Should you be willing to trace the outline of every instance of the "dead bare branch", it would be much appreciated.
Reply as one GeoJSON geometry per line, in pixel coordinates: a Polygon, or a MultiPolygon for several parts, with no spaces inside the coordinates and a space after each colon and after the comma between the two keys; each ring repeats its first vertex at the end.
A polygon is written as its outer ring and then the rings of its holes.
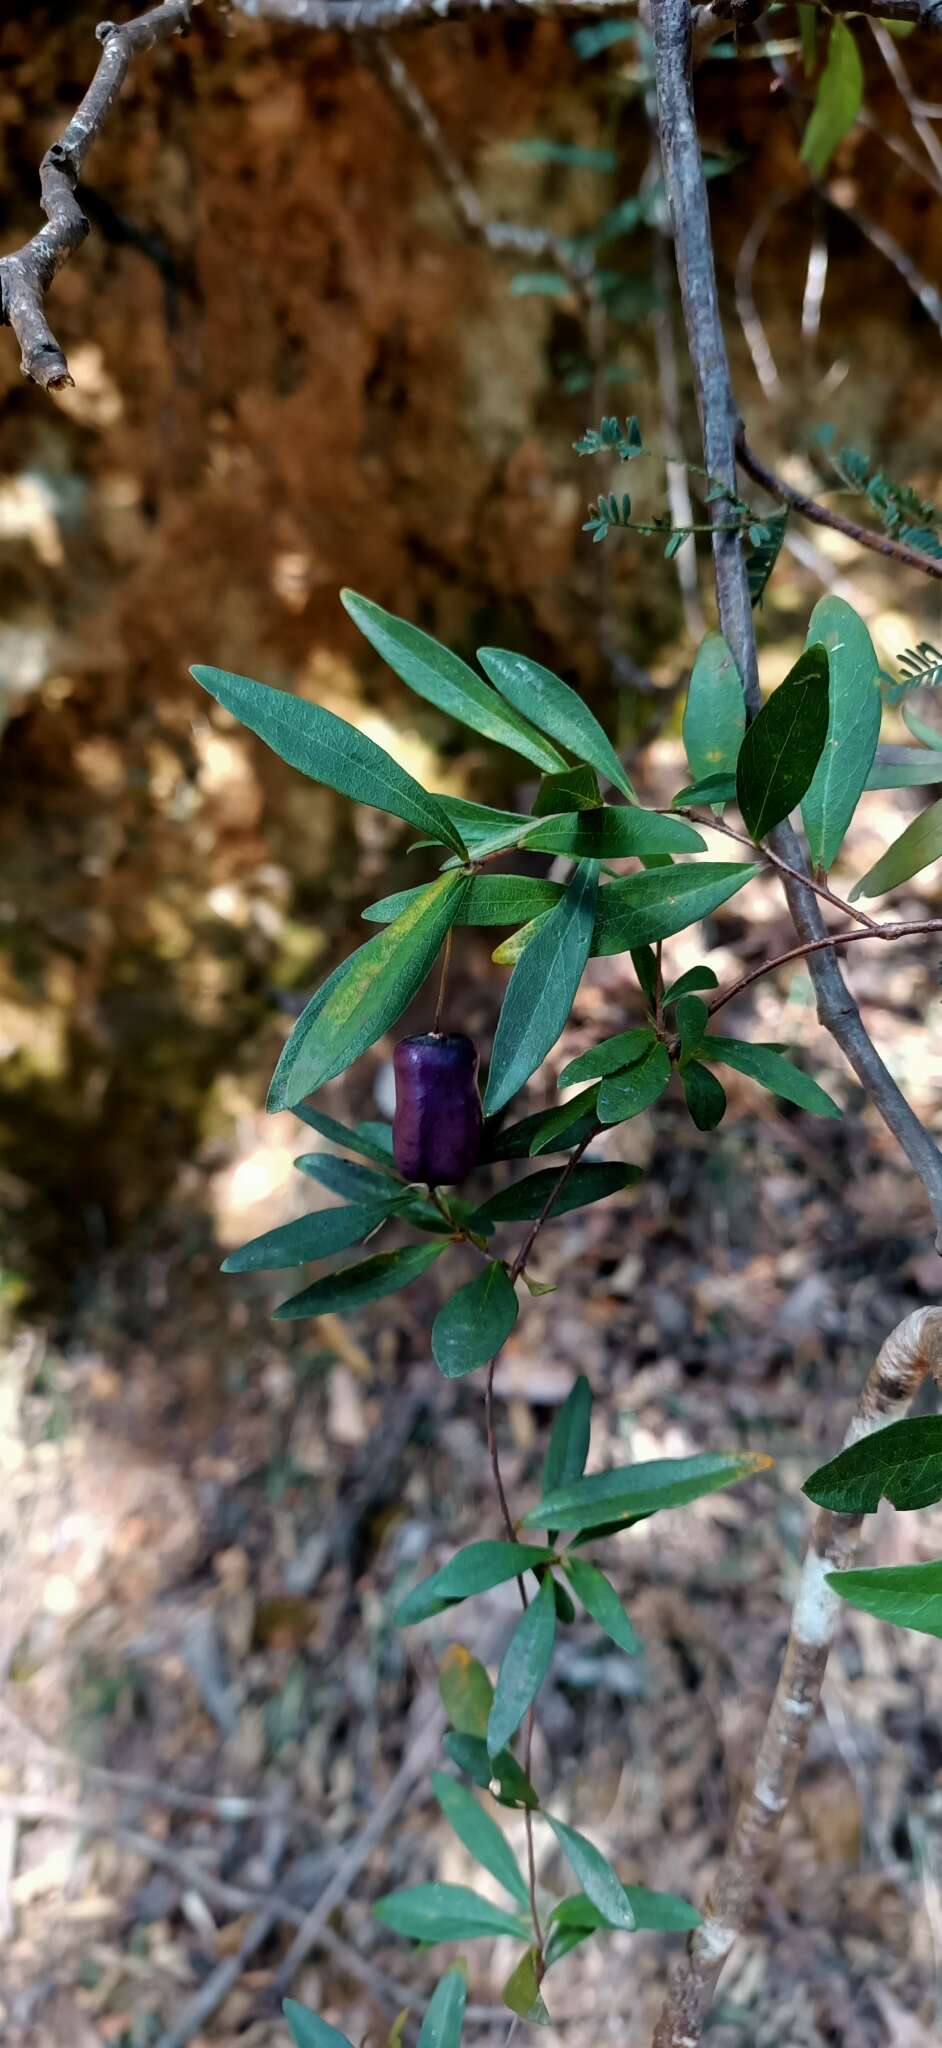
{"type": "Polygon", "coordinates": [[[0,259],[0,324],[10,324],[20,344],[22,373],[48,391],[72,384],[66,358],[45,317],[45,297],[60,268],[83,243],[90,224],[76,196],[76,188],[87,153],[100,134],[120,92],[134,57],[188,30],[193,8],[200,0],[162,0],[160,4],[126,25],[102,22],[95,31],[103,51],[90,87],[63,132],[46,152],[40,165],[40,203],[47,222],[26,245],[0,259]]]}

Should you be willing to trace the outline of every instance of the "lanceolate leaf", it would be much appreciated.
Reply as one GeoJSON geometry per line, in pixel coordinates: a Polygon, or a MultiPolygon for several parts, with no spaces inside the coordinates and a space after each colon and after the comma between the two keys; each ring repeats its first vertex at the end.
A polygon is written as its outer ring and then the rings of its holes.
{"type": "Polygon", "coordinates": [[[628,1655],[635,1655],[642,1649],[642,1645],[611,1583],[599,1569],[585,1560],[571,1554],[565,1559],[564,1568],[574,1591],[587,1611],[610,1638],[628,1655]]]}
{"type": "Polygon", "coordinates": [[[296,1168],[328,1190],[350,1201],[376,1203],[391,1207],[407,1195],[404,1183],[387,1172],[378,1172],[357,1162],[324,1152],[300,1155],[294,1162],[296,1168]]]}
{"type": "Polygon", "coordinates": [[[542,1959],[538,1950],[531,1946],[525,1953],[509,1976],[503,1988],[502,1999],[510,2011],[536,2025],[550,2025],[551,2021],[540,1991],[540,1971],[542,1967],[542,1959]]]}
{"type": "Polygon", "coordinates": [[[608,884],[600,889],[592,945],[593,954],[610,955],[652,944],[702,920],[731,897],[760,871],[757,864],[704,862],[638,874],[608,884]]]}
{"type": "Polygon", "coordinates": [[[755,1080],[761,1085],[813,1114],[836,1118],[842,1113],[839,1105],[809,1076],[771,1046],[710,1035],[704,1041],[701,1049],[704,1058],[731,1067],[755,1080]]]}
{"type": "Polygon", "coordinates": [[[554,1419],[543,1468],[542,1489],[545,1495],[582,1476],[589,1450],[592,1395],[588,1379],[581,1374],[576,1380],[554,1419]]]}
{"type": "MultiPolygon", "coordinates": [[[[392,1169],[392,1139],[391,1126],[369,1127],[362,1125],[348,1128],[333,1118],[302,1103],[297,1103],[293,1112],[306,1124],[332,1143],[357,1153],[388,1169],[392,1169]],[[382,1139],[376,1135],[377,1127],[382,1133],[382,1139]]],[[[417,890],[416,895],[424,892],[417,890]]]]}
{"type": "Polygon", "coordinates": [[[271,1111],[290,1108],[344,1070],[395,1023],[423,983],[458,912],[467,882],[460,872],[441,875],[393,924],[385,928],[338,967],[312,998],[296,1024],[280,1056],[269,1091],[268,1107],[271,1111]]]}
{"type": "Polygon", "coordinates": [[[487,1746],[492,1756],[502,1750],[514,1734],[540,1689],[552,1658],[556,1627],[556,1613],[551,1573],[546,1573],[535,1596],[517,1624],[500,1664],[487,1730],[487,1746]]]}
{"type": "Polygon", "coordinates": [[[600,808],[603,801],[596,772],[593,768],[581,764],[544,777],[532,807],[533,816],[554,815],[573,811],[600,808]]]}
{"type": "Polygon", "coordinates": [[[450,1732],[443,1739],[443,1745],[451,1760],[483,1789],[489,1789],[498,1803],[507,1807],[537,1809],[540,1803],[537,1793],[510,1750],[504,1749],[492,1758],[489,1754],[485,1740],[450,1732]]]}
{"type": "Polygon", "coordinates": [[[470,1791],[456,1780],[435,1770],[431,1777],[432,1789],[444,1815],[470,1854],[526,1909],[528,1903],[528,1887],[516,1858],[501,1829],[470,1791]]]}
{"type": "Polygon", "coordinates": [[[818,85],[814,107],[803,136],[801,156],[814,177],[821,177],[837,147],[856,119],[862,105],[864,82],[863,65],[854,35],[844,22],[835,19],[831,27],[826,64],[818,85]]]}
{"type": "Polygon", "coordinates": [[[598,1092],[598,1086],[586,1090],[557,1109],[536,1113],[495,1132],[485,1128],[485,1159],[491,1160],[532,1156],[541,1152],[567,1151],[587,1137],[596,1134],[600,1128],[595,1114],[598,1092]]]}
{"type": "Polygon", "coordinates": [[[385,751],[355,727],[326,710],[303,699],[213,667],[195,666],[190,670],[195,680],[287,763],[346,796],[392,814],[418,827],[435,843],[447,844],[464,857],[464,841],[438,802],[385,751]]]}
{"type": "Polygon", "coordinates": [[[319,1316],[329,1312],[345,1314],[363,1305],[399,1290],[419,1277],[449,1245],[450,1238],[374,1255],[364,1261],[327,1275],[284,1302],[274,1312],[274,1318],[281,1320],[301,1320],[319,1316]]]}
{"type": "Polygon", "coordinates": [[[443,1705],[453,1729],[459,1733],[477,1738],[485,1737],[488,1716],[493,1697],[493,1688],[488,1674],[483,1665],[461,1643],[453,1643],[444,1654],[439,1667],[439,1687],[443,1705]]]}
{"type": "Polygon", "coordinates": [[[348,2037],[294,2000],[286,1999],[283,2004],[283,2010],[295,2048],[352,2048],[348,2037]]]}
{"type": "MultiPolygon", "coordinates": [[[[533,876],[521,876],[510,874],[481,874],[471,877],[455,923],[465,926],[495,926],[519,924],[553,908],[564,894],[562,885],[533,876]]],[[[365,921],[377,924],[389,924],[425,893],[425,885],[392,894],[368,906],[362,914],[365,921]]]]}
{"type": "Polygon", "coordinates": [[[665,989],[662,1000],[665,1005],[676,1002],[683,996],[693,992],[716,988],[718,984],[717,976],[711,968],[701,965],[690,969],[665,989]]]}
{"type": "Polygon", "coordinates": [[[675,1020],[680,1043],[680,1057],[682,1065],[686,1065],[699,1048],[709,1022],[709,1012],[706,1004],[696,994],[688,994],[676,999],[675,1020]]]}
{"type": "Polygon", "coordinates": [[[627,796],[634,795],[629,779],[603,729],[578,694],[541,664],[503,650],[487,648],[478,650],[478,659],[501,695],[584,762],[592,766],[627,796]]]}
{"type": "Polygon", "coordinates": [[[471,1939],[509,1933],[518,1938],[527,1931],[527,1925],[519,1917],[481,1897],[467,1886],[445,1883],[429,1883],[405,1888],[386,1895],[377,1901],[373,1909],[375,1916],[396,1933],[426,1943],[471,1939]]]}
{"type": "Polygon", "coordinates": [[[630,1931],[635,1928],[635,1917],[625,1889],[609,1862],[595,1846],[576,1830],[546,1814],[546,1819],[571,1867],[590,1901],[599,1911],[607,1925],[630,1931]]]}
{"type": "Polygon", "coordinates": [[[618,807],[607,805],[600,809],[586,810],[544,818],[526,837],[526,851],[541,851],[581,858],[610,859],[700,852],[706,849],[701,833],[684,820],[644,809],[636,805],[618,807]]]}
{"type": "Polygon", "coordinates": [[[563,1087],[619,1072],[639,1061],[654,1044],[654,1035],[650,1027],[635,1027],[611,1038],[600,1042],[568,1064],[559,1075],[558,1086],[563,1087]]]}
{"type": "Polygon", "coordinates": [[[653,1105],[664,1091],[671,1078],[671,1062],[665,1047],[656,1041],[642,1059],[623,1072],[608,1077],[602,1082],[598,1102],[598,1115],[601,1124],[610,1125],[630,1119],[653,1105]]]}
{"type": "Polygon", "coordinates": [[[466,1981],[461,1969],[453,1969],[446,1973],[437,1985],[427,2008],[418,2037],[417,2048],[459,2048],[467,1992],[466,1981]]]}
{"type": "Polygon", "coordinates": [[[916,817],[850,892],[850,901],[862,896],[873,897],[899,885],[942,857],[942,798],[916,817]]]}
{"type": "Polygon", "coordinates": [[[773,1462],[763,1454],[710,1452],[686,1458],[649,1460],[582,1478],[547,1495],[523,1517],[523,1527],[550,1527],[577,1530],[603,1527],[630,1516],[637,1518],[683,1504],[765,1469],[773,1462]]]}
{"type": "Polygon", "coordinates": [[[362,1241],[387,1220],[390,1213],[388,1205],[360,1203],[349,1207],[337,1207],[309,1214],[262,1234],[231,1253],[222,1264],[222,1272],[233,1273],[293,1268],[328,1256],[362,1241]]]}
{"type": "Polygon", "coordinates": [[[725,1090],[716,1076],[699,1061],[693,1060],[681,1068],[680,1076],[689,1112],[696,1127],[704,1132],[714,1130],[722,1120],[727,1106],[725,1090]]]}
{"type": "Polygon", "coordinates": [[[494,1260],[445,1303],[436,1316],[432,1329],[431,1348],[437,1364],[446,1377],[457,1378],[485,1363],[498,1352],[515,1325],[518,1311],[517,1297],[502,1262],[494,1260]]]}
{"type": "Polygon", "coordinates": [[[887,1622],[942,1638],[942,1559],[917,1564],[871,1569],[851,1569],[828,1574],[828,1583],[848,1604],[887,1622]]]}
{"type": "Polygon", "coordinates": [[[464,1547],[442,1567],[423,1581],[398,1605],[393,1618],[396,1626],[406,1626],[433,1616],[452,1604],[485,1591],[551,1561],[554,1553],[545,1547],[525,1545],[501,1541],[480,1541],[464,1547]]]}
{"type": "Polygon", "coordinates": [[[942,1499],[942,1414],[898,1421],[851,1446],[812,1474],[802,1490],[817,1504],[839,1513],[873,1513],[884,1496],[899,1510],[927,1507],[942,1499]]]}
{"type": "MultiPolygon", "coordinates": [[[[583,1892],[560,1901],[550,1915],[551,1927],[546,1952],[547,1968],[592,1934],[610,1925],[605,1917],[583,1892]]],[[[701,1916],[689,1902],[671,1893],[652,1891],[643,1886],[626,1885],[624,1889],[634,1915],[636,1930],[650,1929],[662,1932],[687,1932],[700,1924],[701,1916]]]]}
{"type": "Polygon", "coordinates": [[[721,633],[709,633],[701,644],[693,666],[683,719],[683,741],[693,781],[723,771],[734,774],[740,746],[745,729],[745,706],[741,680],[731,651],[721,633]]]}
{"type": "Polygon", "coordinates": [[[598,866],[588,861],[577,869],[562,899],[512,972],[498,1021],[484,1101],[485,1112],[491,1114],[504,1106],[536,1069],[563,1031],[589,953],[598,889],[598,866]]]}
{"type": "Polygon", "coordinates": [[[814,607],[808,630],[808,644],[822,644],[828,652],[830,678],[827,740],[810,785],[802,801],[802,817],[814,866],[826,872],[832,865],[850,823],[875,758],[882,713],[879,664],[869,632],[861,617],[842,599],[828,595],[814,607]]]}
{"type": "Polygon", "coordinates": [[[376,651],[413,691],[473,730],[513,750],[545,771],[563,767],[564,759],[528,721],[503,702],[500,696],[457,656],[428,635],[351,590],[341,590],[341,600],[351,618],[376,651]]]}
{"type": "MultiPolygon", "coordinates": [[[[474,1211],[469,1219],[472,1230],[509,1221],[532,1220],[539,1216],[560,1177],[560,1169],[549,1169],[530,1175],[493,1195],[474,1211]]],[[[547,1213],[548,1217],[557,1216],[604,1198],[636,1183],[642,1177],[640,1168],[604,1163],[588,1163],[575,1168],[547,1213]]]]}
{"type": "Polygon", "coordinates": [[[828,727],[828,660],[825,648],[817,645],[807,648],[781,685],[773,692],[747,730],[741,746],[737,769],[737,800],[748,830],[758,843],[796,807],[810,785],[825,743],[828,727]]]}

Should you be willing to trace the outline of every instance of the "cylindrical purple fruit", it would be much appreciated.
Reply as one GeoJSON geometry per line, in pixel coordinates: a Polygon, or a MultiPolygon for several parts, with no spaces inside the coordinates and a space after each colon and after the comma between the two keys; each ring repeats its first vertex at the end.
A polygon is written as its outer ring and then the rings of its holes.
{"type": "Polygon", "coordinates": [[[465,1035],[432,1033],[405,1037],[394,1049],[396,1103],[393,1127],[393,1151],[398,1170],[408,1181],[423,1181],[432,1186],[457,1183],[473,1170],[481,1155],[482,1111],[477,1082],[478,1054],[472,1041],[465,1035]]]}

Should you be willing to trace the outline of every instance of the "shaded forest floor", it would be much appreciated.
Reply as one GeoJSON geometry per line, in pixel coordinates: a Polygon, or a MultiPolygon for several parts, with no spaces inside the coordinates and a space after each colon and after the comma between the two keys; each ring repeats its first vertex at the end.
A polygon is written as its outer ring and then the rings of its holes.
{"type": "MultiPolygon", "coordinates": [[[[278,1282],[221,1279],[221,1251],[303,1207],[289,1161],[311,1141],[294,1120],[249,1114],[182,1170],[172,1202],[104,1257],[67,1323],[19,1329],[0,1414],[7,1571],[1,1638],[7,1671],[0,1780],[0,1911],[8,1926],[0,1998],[10,2048],[283,2045],[271,1990],[296,1917],[331,1888],[335,1902],[293,1990],[356,2040],[380,2041],[400,2006],[419,2007],[449,1951],[411,1953],[369,1914],[382,1890],[435,1876],[489,1886],[448,1833],[426,1786],[438,1749],[436,1661],[455,1638],[494,1666],[515,1614],[512,1586],[403,1636],[390,1627],[395,1598],[461,1541],[497,1530],[483,1441],[480,1378],[443,1382],[426,1351],[437,1276],[351,1320],[278,1327],[267,1320],[278,1282]],[[190,2003],[253,1929],[261,1898],[272,1920],[231,1990],[202,2024],[190,2003]],[[264,1812],[217,1805],[237,1794],[264,1812]]],[[[528,1302],[498,1372],[499,1425],[508,1491],[518,1511],[532,1498],[550,1419],[579,1369],[595,1391],[593,1465],[720,1446],[769,1450],[775,1469],[744,1487],[647,1523],[609,1545],[608,1564],[646,1647],[630,1661],[582,1623],[563,1631],[538,1716],[534,1774],[559,1814],[588,1829],[627,1879],[702,1899],[777,1670],[806,1522],[800,1482],[835,1447],[874,1349],[894,1322],[939,1290],[922,1201],[872,1117],[815,1123],[731,1076],[730,1115],[713,1141],[693,1130],[678,1100],[599,1139],[595,1152],[644,1166],[638,1189],[559,1223],[542,1238],[536,1268],[558,1291],[528,1302]]],[[[777,1866],[724,1981],[712,2039],[719,2048],[928,2048],[938,2037],[942,1910],[942,1687],[936,1643],[848,1612],[777,1866]]],[[[673,1939],[643,1933],[577,1949],[548,1979],[548,2005],[568,2044],[647,2048],[673,1939]]],[[[874,1032],[918,1103],[929,1104],[939,1023],[926,960],[855,948],[854,980],[874,1032]]],[[[742,1028],[810,1050],[815,1072],[853,1109],[857,1092],[816,1027],[807,982],[794,975],[787,988],[763,984],[742,1028]]],[[[554,1066],[634,1014],[630,970],[619,960],[594,962],[554,1066]]],[[[464,1945],[481,2035],[498,2039],[512,1944],[464,1945]]],[[[877,1519],[872,1545],[883,1563],[942,1550],[942,1512],[877,1519]]],[[[454,1011],[483,1038],[493,1024],[494,980],[471,941],[460,949],[454,1011]]],[[[337,1115],[377,1114],[388,1085],[388,1045],[324,1099],[337,1115]]],[[[727,973],[742,929],[732,904],[695,940],[673,941],[672,966],[703,956],[727,973]]],[[[757,948],[787,940],[772,881],[757,886],[757,948]]],[[[560,1893],[565,1875],[541,1836],[540,1883],[560,1893]]],[[[665,741],[650,772],[667,774],[665,741]]]]}

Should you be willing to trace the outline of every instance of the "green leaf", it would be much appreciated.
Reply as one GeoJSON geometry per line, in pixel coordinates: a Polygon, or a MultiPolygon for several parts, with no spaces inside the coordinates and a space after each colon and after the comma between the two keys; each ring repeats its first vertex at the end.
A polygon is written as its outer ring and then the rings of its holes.
{"type": "MultiPolygon", "coordinates": [[[[564,893],[561,885],[537,877],[508,874],[479,874],[470,879],[455,923],[464,926],[494,926],[518,924],[555,907],[564,893]]],[[[365,922],[388,925],[425,894],[426,884],[391,894],[368,906],[362,913],[365,922]]]]}
{"type": "Polygon", "coordinates": [[[554,1578],[553,1583],[553,1593],[557,1619],[561,1624],[568,1625],[574,1623],[576,1619],[576,1609],[568,1590],[561,1580],[554,1578]]]}
{"type": "Polygon", "coordinates": [[[814,106],[805,130],[801,150],[801,158],[815,178],[822,176],[832,155],[857,118],[863,101],[864,77],[862,61],[854,35],[843,21],[834,20],[829,37],[827,60],[819,81],[814,106]]]}
{"type": "Polygon", "coordinates": [[[522,1525],[578,1530],[604,1527],[629,1516],[636,1518],[681,1505],[767,1468],[773,1462],[763,1454],[708,1452],[685,1458],[649,1460],[585,1477],[554,1490],[524,1516],[522,1525]]]}
{"type": "Polygon", "coordinates": [[[417,2048],[459,2048],[464,2014],[467,1988],[463,1972],[459,1969],[452,1969],[443,1976],[435,1988],[426,2011],[418,2038],[417,2048]]]}
{"type": "Polygon", "coordinates": [[[718,986],[718,979],[714,971],[708,967],[701,965],[690,969],[664,990],[662,1000],[665,1006],[675,1002],[683,995],[701,990],[714,989],[718,986]]]}
{"type": "Polygon", "coordinates": [[[270,1086],[267,1105],[270,1111],[290,1108],[343,1071],[395,1023],[421,987],[458,912],[467,880],[460,872],[441,875],[392,925],[386,927],[334,970],[307,1005],[283,1049],[270,1086]]]}
{"type": "Polygon", "coordinates": [[[503,2003],[513,2012],[531,2023],[544,2026],[552,2023],[542,1998],[537,1965],[542,1963],[541,1952],[532,1946],[525,1953],[507,1979],[501,1995],[503,2003]]]}
{"type": "Polygon", "coordinates": [[[510,833],[510,844],[515,832],[533,823],[526,814],[497,809],[448,794],[439,793],[435,799],[460,833],[472,856],[477,857],[484,849],[489,849],[494,839],[510,833]]]}
{"type": "Polygon", "coordinates": [[[390,1212],[387,1204],[359,1204],[315,1212],[261,1234],[227,1256],[220,1269],[228,1274],[290,1268],[323,1258],[361,1242],[388,1219],[390,1212]]]}
{"type": "Polygon", "coordinates": [[[520,1918],[480,1897],[468,1886],[446,1883],[428,1883],[404,1888],[381,1897],[373,1907],[374,1916],[398,1934],[426,1943],[471,1939],[508,1933],[518,1938],[528,1930],[520,1918]]]}
{"type": "MultiPolygon", "coordinates": [[[[636,1930],[654,1930],[664,1932],[687,1932],[701,1924],[701,1916],[692,1904],[672,1893],[655,1891],[639,1885],[626,1885],[624,1889],[634,1914],[636,1930]]],[[[604,1916],[583,1892],[559,1901],[550,1914],[552,1932],[549,1948],[553,1961],[567,1950],[556,1946],[556,1934],[574,1934],[581,1938],[608,1925],[604,1916]]]]}
{"type": "Polygon", "coordinates": [[[461,836],[437,801],[385,751],[354,726],[326,710],[303,699],[213,667],[197,666],[190,668],[195,681],[284,760],[308,776],[361,803],[368,804],[419,827],[435,843],[445,843],[464,857],[466,850],[461,836]]]}
{"type": "Polygon", "coordinates": [[[629,1931],[635,1928],[635,1917],[625,1889],[611,1865],[598,1849],[580,1833],[547,1814],[546,1818],[565,1856],[591,1903],[596,1906],[607,1925],[629,1931]]]}
{"type": "Polygon", "coordinates": [[[532,725],[507,705],[468,665],[430,636],[349,589],[340,592],[344,608],[374,649],[414,692],[471,729],[523,756],[542,770],[563,767],[563,759],[532,725]]]}
{"type": "Polygon", "coordinates": [[[459,1733],[482,1739],[486,1733],[487,1720],[493,1697],[493,1688],[488,1674],[483,1665],[461,1644],[454,1642],[445,1653],[439,1665],[439,1687],[443,1705],[453,1728],[459,1733]]]}
{"type": "Polygon", "coordinates": [[[593,861],[578,867],[561,900],[513,970],[498,1020],[484,1100],[485,1113],[492,1114],[508,1102],[540,1064],[563,1031],[589,954],[598,888],[598,867],[593,861]]]}
{"type": "Polygon", "coordinates": [[[526,850],[598,860],[698,852],[705,850],[705,842],[696,828],[684,820],[644,809],[637,805],[608,807],[572,812],[540,821],[525,835],[526,850]]]}
{"type": "Polygon", "coordinates": [[[542,1482],[543,1493],[549,1493],[580,1477],[584,1469],[589,1449],[592,1397],[590,1385],[586,1376],[579,1374],[554,1419],[543,1467],[542,1482]]]}
{"type": "Polygon", "coordinates": [[[470,1854],[524,1907],[528,1907],[528,1888],[516,1858],[500,1828],[471,1793],[457,1780],[434,1770],[431,1776],[432,1790],[446,1818],[470,1854]]]}
{"type": "Polygon", "coordinates": [[[888,745],[878,747],[876,761],[867,778],[866,791],[875,791],[938,784],[942,779],[942,764],[934,751],[915,747],[896,747],[888,745]]]}
{"type": "Polygon", "coordinates": [[[564,1561],[564,1569],[577,1596],[587,1611],[609,1637],[628,1655],[638,1654],[643,1647],[611,1583],[597,1567],[573,1555],[568,1555],[564,1561]]]}
{"type": "MultiPolygon", "coordinates": [[[[473,1230],[510,1221],[532,1220],[540,1215],[553,1189],[560,1179],[560,1169],[548,1169],[528,1176],[490,1196],[468,1219],[473,1230]]],[[[605,1198],[637,1182],[642,1177],[640,1168],[606,1163],[587,1163],[575,1168],[547,1213],[549,1219],[605,1198]]]]}
{"type": "Polygon", "coordinates": [[[931,1505],[942,1499],[942,1414],[900,1420],[850,1446],[812,1474],[802,1490],[813,1502],[836,1512],[850,1514],[873,1513],[884,1496],[899,1510],[910,1510],[931,1505]]]}
{"type": "Polygon", "coordinates": [[[654,943],[704,919],[739,890],[759,872],[759,864],[707,862],[636,874],[600,888],[592,947],[593,955],[611,955],[654,943]]]}
{"type": "Polygon", "coordinates": [[[603,803],[598,778],[594,769],[586,765],[578,765],[543,777],[532,808],[532,816],[542,816],[601,808],[603,803]]]}
{"type": "Polygon", "coordinates": [[[732,654],[724,637],[716,632],[707,635],[699,647],[692,670],[683,719],[683,741],[693,781],[724,771],[734,774],[745,727],[745,706],[741,680],[732,654]]]}
{"type": "Polygon", "coordinates": [[[479,1541],[463,1547],[444,1566],[421,1582],[398,1606],[393,1616],[394,1626],[407,1626],[426,1619],[461,1601],[521,1575],[528,1569],[535,1570],[552,1560],[554,1553],[545,1547],[524,1545],[502,1541],[479,1541]]]}
{"type": "Polygon", "coordinates": [[[353,2048],[347,2036],[293,1999],[285,1999],[282,2008],[295,2048],[353,2048]]]}
{"type": "Polygon", "coordinates": [[[639,1061],[654,1043],[654,1035],[649,1026],[632,1028],[609,1039],[600,1041],[586,1052],[567,1064],[558,1077],[558,1087],[566,1087],[584,1080],[595,1079],[619,1072],[639,1061]]]}
{"type": "Polygon", "coordinates": [[[539,1797],[509,1750],[503,1750],[492,1760],[484,1740],[457,1733],[447,1733],[443,1739],[443,1745],[451,1760],[484,1790],[489,1788],[498,1802],[508,1807],[535,1810],[539,1807],[539,1797]]]}
{"type": "MultiPolygon", "coordinates": [[[[298,1103],[294,1109],[294,1114],[330,1142],[357,1153],[388,1169],[392,1168],[392,1131],[389,1125],[359,1125],[353,1128],[348,1128],[333,1118],[302,1103],[298,1103]],[[384,1134],[382,1140],[376,1136],[377,1131],[384,1134]]],[[[416,895],[425,892],[417,889],[416,895]]]]}
{"type": "Polygon", "coordinates": [[[656,1041],[645,1056],[626,1071],[609,1077],[602,1081],[598,1102],[599,1121],[607,1126],[623,1122],[641,1113],[655,1103],[668,1085],[672,1072],[670,1059],[665,1047],[656,1041]]]}
{"type": "Polygon", "coordinates": [[[516,1294],[502,1262],[494,1260],[446,1302],[436,1315],[432,1330],[431,1345],[433,1355],[442,1373],[449,1378],[461,1377],[490,1360],[499,1350],[510,1334],[517,1320],[518,1306],[516,1294]]]}
{"type": "Polygon", "coordinates": [[[634,797],[632,786],[605,732],[578,694],[541,664],[502,649],[478,649],[478,660],[502,696],[577,757],[579,761],[592,766],[630,798],[634,797]]]}
{"type": "Polygon", "coordinates": [[[488,1160],[531,1156],[545,1151],[566,1151],[582,1141],[583,1137],[595,1135],[600,1127],[594,1113],[599,1089],[594,1087],[584,1091],[559,1108],[533,1114],[497,1132],[491,1131],[485,1125],[485,1146],[483,1157],[488,1160]]]}
{"type": "Polygon", "coordinates": [[[912,821],[874,865],[852,888],[849,900],[853,901],[862,896],[873,897],[896,887],[942,857],[942,798],[912,821]]]}
{"type": "Polygon", "coordinates": [[[517,1624],[500,1664],[488,1725],[487,1742],[489,1753],[493,1756],[504,1748],[520,1724],[540,1689],[551,1661],[556,1633],[556,1615],[552,1577],[548,1571],[542,1579],[537,1593],[517,1624]]]}
{"type": "Polygon", "coordinates": [[[705,1058],[733,1068],[755,1080],[767,1089],[811,1113],[832,1118],[842,1115],[840,1107],[818,1084],[772,1046],[710,1035],[705,1041],[702,1049],[705,1058]]]}
{"type": "Polygon", "coordinates": [[[803,69],[806,78],[810,78],[815,70],[817,55],[817,10],[815,5],[807,4],[807,0],[800,0],[797,9],[803,69]]]}
{"type": "Polygon", "coordinates": [[[400,1250],[379,1254],[325,1276],[278,1306],[273,1313],[276,1320],[300,1320],[319,1316],[329,1312],[345,1314],[365,1304],[400,1290],[420,1276],[448,1246],[449,1239],[406,1247],[400,1250]]]}
{"type": "Polygon", "coordinates": [[[676,1025],[680,1042],[681,1063],[686,1065],[700,1047],[709,1022],[709,1011],[706,1004],[697,995],[689,994],[676,999],[676,1025]]]}
{"type": "Polygon", "coordinates": [[[353,1202],[364,1202],[390,1208],[406,1197],[405,1186],[399,1178],[393,1179],[389,1173],[380,1173],[356,1162],[323,1152],[299,1155],[293,1162],[297,1169],[329,1191],[353,1202]]]}
{"type": "Polygon", "coordinates": [[[750,544],[747,556],[747,576],[751,605],[755,607],[760,604],[784,543],[789,517],[788,508],[781,512],[767,515],[760,528],[762,539],[752,538],[756,528],[750,528],[750,544]]]}
{"type": "Polygon", "coordinates": [[[811,783],[827,737],[829,712],[827,651],[817,644],[806,649],[778,689],[773,692],[747,730],[740,750],[737,772],[737,798],[748,832],[758,843],[796,807],[811,783]]]}
{"type": "Polygon", "coordinates": [[[723,1119],[727,1105],[726,1093],[718,1078],[705,1066],[697,1061],[691,1061],[680,1069],[680,1076],[689,1112],[696,1127],[705,1132],[715,1129],[723,1119]]]}
{"type": "Polygon", "coordinates": [[[721,806],[736,797],[736,777],[733,771],[723,770],[710,774],[681,789],[671,800],[673,808],[688,807],[698,804],[711,804],[721,806]]]}
{"type": "Polygon", "coordinates": [[[879,664],[867,626],[851,606],[838,597],[827,596],[814,607],[808,630],[808,644],[821,644],[827,649],[830,676],[828,729],[824,749],[802,802],[802,816],[813,864],[824,872],[830,870],[850,823],[875,758],[882,713],[879,664]]]}
{"type": "Polygon", "coordinates": [[[942,1639],[942,1560],[931,1560],[920,1564],[872,1569],[852,1569],[830,1573],[826,1583],[849,1604],[888,1622],[942,1639]]]}

